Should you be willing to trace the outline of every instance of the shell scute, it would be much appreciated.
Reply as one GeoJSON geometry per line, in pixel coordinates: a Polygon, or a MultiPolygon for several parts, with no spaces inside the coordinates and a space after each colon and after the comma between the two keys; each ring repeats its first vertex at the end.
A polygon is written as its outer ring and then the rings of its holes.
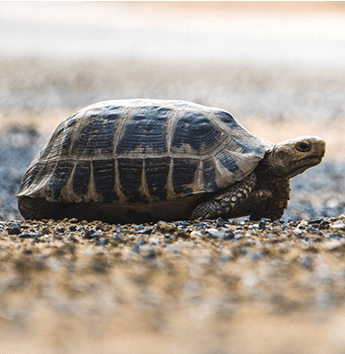
{"type": "Polygon", "coordinates": [[[95,188],[97,193],[103,196],[103,202],[110,202],[114,201],[119,200],[119,196],[117,194],[114,190],[115,167],[114,166],[115,162],[112,158],[112,160],[95,160],[92,162],[93,172],[93,177],[95,188]]]}
{"type": "Polygon", "coordinates": [[[77,158],[81,156],[89,157],[93,157],[101,154],[107,156],[111,156],[113,151],[113,138],[119,124],[117,119],[120,115],[116,114],[98,116],[94,114],[85,119],[83,122],[71,148],[71,155],[77,158]]]}
{"type": "Polygon", "coordinates": [[[131,113],[131,118],[126,123],[125,131],[116,148],[116,154],[129,153],[138,149],[143,153],[148,152],[163,153],[167,153],[167,142],[166,138],[167,134],[167,118],[171,113],[171,109],[150,107],[142,107],[131,113]]]}
{"type": "Polygon", "coordinates": [[[76,164],[73,176],[73,192],[77,195],[84,195],[87,193],[90,180],[91,167],[91,163],[88,161],[81,161],[76,164]]]}
{"type": "Polygon", "coordinates": [[[223,156],[219,158],[219,162],[230,172],[234,174],[235,174],[235,172],[239,170],[239,168],[236,162],[232,157],[227,154],[223,154],[223,156]]]}
{"type": "Polygon", "coordinates": [[[178,120],[171,145],[171,151],[176,153],[184,151],[181,147],[189,146],[197,154],[202,154],[209,151],[220,143],[220,132],[214,124],[204,113],[198,113],[191,111],[193,112],[187,112],[178,120]]]}
{"type": "Polygon", "coordinates": [[[161,200],[165,200],[167,197],[167,183],[170,167],[171,157],[164,157],[160,158],[145,158],[145,176],[149,192],[153,197],[157,197],[161,200]]]}
{"type": "Polygon", "coordinates": [[[142,183],[143,160],[139,158],[135,159],[130,159],[118,158],[117,161],[118,165],[118,169],[120,184],[122,193],[128,198],[128,202],[131,203],[137,202],[148,203],[147,198],[140,190],[142,183]]]}
{"type": "Polygon", "coordinates": [[[62,122],[57,128],[53,134],[49,142],[41,155],[41,159],[49,159],[60,158],[65,157],[69,155],[69,151],[73,135],[78,121],[73,118],[72,119],[62,122]]]}
{"type": "Polygon", "coordinates": [[[61,160],[63,161],[58,161],[57,165],[52,173],[53,178],[50,178],[49,185],[49,189],[52,194],[51,198],[54,200],[63,200],[61,193],[62,188],[66,185],[68,179],[72,171],[74,164],[70,162],[61,160]]]}
{"type": "Polygon", "coordinates": [[[223,122],[223,123],[227,125],[227,126],[230,130],[239,125],[239,124],[231,114],[225,111],[219,111],[214,114],[223,122]]]}
{"type": "Polygon", "coordinates": [[[186,195],[190,195],[195,191],[190,187],[194,180],[196,172],[200,162],[198,159],[188,159],[176,158],[178,159],[173,159],[173,163],[172,180],[174,192],[178,194],[182,193],[186,195]]]}
{"type": "Polygon", "coordinates": [[[204,182],[203,187],[206,192],[211,192],[217,190],[218,188],[216,180],[216,170],[214,162],[211,160],[207,160],[203,162],[203,180],[204,182]]]}

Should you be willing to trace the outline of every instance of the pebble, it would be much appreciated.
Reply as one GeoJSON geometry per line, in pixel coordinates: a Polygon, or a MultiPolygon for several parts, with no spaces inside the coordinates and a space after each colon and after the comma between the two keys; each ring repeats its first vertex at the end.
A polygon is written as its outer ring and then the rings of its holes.
{"type": "Polygon", "coordinates": [[[224,230],[212,229],[205,229],[206,233],[208,233],[208,235],[214,238],[224,238],[225,234],[225,231],[224,230]]]}
{"type": "Polygon", "coordinates": [[[155,237],[150,237],[149,242],[150,244],[155,245],[159,244],[160,242],[159,238],[155,237]]]}
{"type": "Polygon", "coordinates": [[[142,240],[139,240],[135,242],[135,246],[141,246],[146,244],[145,240],[141,239],[142,240]]]}
{"type": "Polygon", "coordinates": [[[108,239],[106,238],[100,238],[98,242],[97,241],[96,245],[103,246],[108,244],[108,239]]]}
{"type": "Polygon", "coordinates": [[[84,238],[89,239],[98,238],[100,234],[100,232],[97,232],[93,230],[88,230],[90,231],[86,231],[84,235],[84,238]]]}
{"type": "Polygon", "coordinates": [[[8,233],[9,234],[13,235],[16,234],[20,234],[21,232],[21,223],[19,221],[15,221],[17,222],[14,222],[8,227],[6,229],[8,233]]]}
{"type": "Polygon", "coordinates": [[[32,233],[24,232],[20,234],[19,233],[19,238],[36,238],[41,236],[41,234],[39,233],[32,233]]]}
{"type": "Polygon", "coordinates": [[[146,229],[142,229],[138,231],[135,232],[135,234],[151,234],[151,232],[155,229],[153,228],[148,228],[146,229]]]}
{"type": "Polygon", "coordinates": [[[336,230],[345,230],[345,223],[343,222],[338,222],[336,223],[335,223],[331,225],[330,226],[331,229],[336,230]]]}

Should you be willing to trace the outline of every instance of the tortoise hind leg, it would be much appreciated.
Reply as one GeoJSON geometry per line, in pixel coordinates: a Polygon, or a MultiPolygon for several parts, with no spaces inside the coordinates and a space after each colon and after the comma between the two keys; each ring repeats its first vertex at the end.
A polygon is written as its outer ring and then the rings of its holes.
{"type": "Polygon", "coordinates": [[[252,173],[242,181],[235,184],[228,189],[217,194],[214,197],[207,201],[198,205],[192,212],[191,219],[206,218],[216,218],[222,215],[228,214],[232,212],[239,205],[245,200],[255,187],[257,179],[256,179],[256,173],[252,173]]]}
{"type": "Polygon", "coordinates": [[[54,203],[48,202],[43,198],[34,198],[24,197],[19,199],[18,205],[20,212],[25,219],[35,220],[48,219],[58,219],[64,209],[63,203],[54,203]]]}

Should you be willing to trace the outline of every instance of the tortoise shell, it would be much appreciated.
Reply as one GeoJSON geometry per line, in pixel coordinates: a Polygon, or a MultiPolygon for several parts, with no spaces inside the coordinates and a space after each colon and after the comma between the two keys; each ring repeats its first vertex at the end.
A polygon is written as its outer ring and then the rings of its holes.
{"type": "Polygon", "coordinates": [[[218,192],[243,179],[251,173],[265,154],[273,145],[254,136],[243,127],[226,111],[183,101],[171,101],[140,99],[104,101],[87,107],[72,115],[58,126],[47,143],[34,159],[23,178],[17,197],[42,198],[48,202],[59,203],[79,203],[81,208],[83,204],[94,203],[98,205],[118,207],[121,212],[131,210],[151,210],[160,217],[164,217],[173,210],[182,215],[195,206],[196,201],[206,194],[218,192]]]}

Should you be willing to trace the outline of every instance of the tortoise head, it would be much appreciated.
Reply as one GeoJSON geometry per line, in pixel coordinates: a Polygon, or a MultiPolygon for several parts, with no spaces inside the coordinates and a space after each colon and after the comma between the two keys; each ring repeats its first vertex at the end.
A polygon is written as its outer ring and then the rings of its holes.
{"type": "Polygon", "coordinates": [[[325,153],[325,143],[321,138],[314,136],[303,136],[298,138],[285,141],[275,145],[272,150],[268,154],[267,158],[269,163],[272,167],[275,174],[281,177],[291,178],[320,163],[325,153]]]}

